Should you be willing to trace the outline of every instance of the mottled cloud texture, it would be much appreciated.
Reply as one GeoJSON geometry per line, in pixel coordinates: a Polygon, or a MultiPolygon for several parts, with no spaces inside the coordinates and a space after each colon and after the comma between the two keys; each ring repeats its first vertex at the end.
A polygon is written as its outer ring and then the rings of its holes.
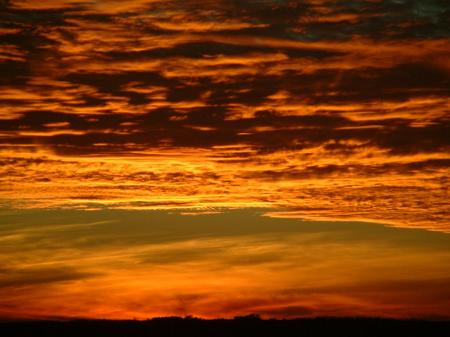
{"type": "Polygon", "coordinates": [[[277,208],[269,216],[311,219],[364,219],[402,226],[413,226],[450,232],[448,197],[450,122],[449,6],[447,0],[332,1],[244,0],[235,1],[83,0],[1,0],[0,13],[0,203],[7,208],[69,208],[184,209],[188,212],[212,212],[227,208],[258,207],[277,208]]]}

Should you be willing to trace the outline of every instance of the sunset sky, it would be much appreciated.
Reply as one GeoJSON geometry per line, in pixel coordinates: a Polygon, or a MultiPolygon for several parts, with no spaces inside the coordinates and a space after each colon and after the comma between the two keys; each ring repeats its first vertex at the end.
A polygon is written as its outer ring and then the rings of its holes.
{"type": "Polygon", "coordinates": [[[450,318],[450,5],[448,0],[61,0],[0,0],[0,318],[88,318],[143,319],[156,316],[189,315],[211,318],[257,313],[264,317],[363,316],[450,318]]]}

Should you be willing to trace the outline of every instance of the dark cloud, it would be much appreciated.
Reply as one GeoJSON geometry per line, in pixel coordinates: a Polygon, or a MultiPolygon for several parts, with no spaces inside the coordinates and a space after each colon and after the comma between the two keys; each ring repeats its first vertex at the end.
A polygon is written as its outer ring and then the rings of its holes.
{"type": "MultiPolygon", "coordinates": [[[[201,200],[177,200],[165,184],[176,184],[172,191],[204,200],[227,200],[230,204],[239,200],[273,203],[281,181],[321,179],[324,184],[349,185],[345,179],[351,178],[355,191],[363,191],[368,177],[384,196],[384,189],[399,187],[388,176],[396,175],[398,179],[419,179],[430,195],[439,195],[448,182],[442,178],[447,165],[449,142],[448,100],[450,83],[448,64],[448,7],[444,0],[420,1],[270,1],[204,1],[200,7],[196,1],[141,1],[115,2],[47,1],[40,3],[25,1],[3,1],[0,17],[0,144],[2,159],[7,165],[1,172],[5,200],[22,200],[25,194],[42,190],[42,186],[18,188],[23,181],[46,184],[47,192],[60,191],[59,177],[70,180],[62,184],[86,183],[85,190],[68,195],[61,204],[90,201],[92,206],[102,206],[101,195],[122,195],[121,200],[108,200],[108,205],[153,208],[203,205],[201,200]],[[153,158],[163,155],[190,163],[173,169],[170,159],[154,166],[153,158]],[[127,166],[122,161],[132,157],[148,160],[147,172],[135,161],[127,166]],[[106,159],[101,170],[85,163],[88,158],[106,159]],[[38,156],[59,156],[57,161],[46,158],[38,164],[27,157],[38,156]],[[113,193],[105,184],[108,179],[116,183],[118,193],[113,193]],[[141,194],[126,202],[132,189],[141,194]],[[147,199],[149,191],[154,198],[166,197],[164,201],[147,199]],[[379,186],[390,180],[391,187],[379,186]],[[195,161],[202,156],[202,167],[195,161]],[[432,188],[427,179],[437,182],[432,188]],[[18,147],[27,154],[17,154],[18,147]],[[240,189],[248,184],[246,194],[240,189]],[[195,152],[187,158],[184,153],[195,152]]],[[[431,219],[442,218],[443,211],[436,199],[427,199],[431,219]]],[[[288,199],[283,206],[291,205],[299,192],[286,185],[288,199]]]]}
{"type": "Polygon", "coordinates": [[[362,166],[364,165],[335,165],[313,166],[306,167],[302,170],[266,171],[258,171],[253,173],[249,173],[245,178],[251,179],[255,178],[266,179],[281,180],[290,179],[288,180],[302,179],[321,178],[333,176],[357,175],[360,176],[376,176],[388,174],[403,174],[407,175],[420,174],[429,170],[446,169],[450,164],[450,159],[431,159],[425,161],[405,163],[402,164],[398,163],[383,164],[362,166]]]}
{"type": "Polygon", "coordinates": [[[52,268],[44,267],[42,268],[12,269],[8,269],[5,271],[0,271],[0,289],[3,291],[9,288],[15,288],[30,287],[38,285],[49,285],[86,279],[90,277],[97,276],[97,274],[82,272],[78,271],[75,269],[68,267],[52,268]]]}
{"type": "Polygon", "coordinates": [[[258,310],[258,314],[271,317],[273,318],[280,317],[295,318],[299,317],[310,316],[314,314],[315,313],[314,309],[308,307],[302,306],[288,306],[284,307],[280,307],[260,310],[258,310]]]}
{"type": "MultiPolygon", "coordinates": [[[[324,294],[337,291],[341,293],[353,294],[356,297],[370,297],[385,305],[392,303],[400,299],[406,303],[410,303],[412,307],[416,305],[416,303],[424,301],[429,301],[439,305],[445,304],[450,298],[450,292],[447,286],[449,278],[436,278],[432,279],[424,278],[417,278],[415,279],[395,279],[373,282],[368,281],[360,284],[354,284],[331,289],[326,287],[323,288],[309,289],[311,292],[324,294]],[[389,294],[387,297],[380,297],[380,293],[389,294]]],[[[304,289],[289,290],[288,293],[293,296],[302,294],[304,289]]]]}

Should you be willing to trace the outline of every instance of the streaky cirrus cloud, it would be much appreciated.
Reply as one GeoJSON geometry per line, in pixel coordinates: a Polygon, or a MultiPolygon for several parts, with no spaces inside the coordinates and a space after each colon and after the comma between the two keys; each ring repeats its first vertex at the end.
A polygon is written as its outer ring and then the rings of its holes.
{"type": "Polygon", "coordinates": [[[277,219],[261,216],[265,210],[250,209],[195,216],[160,211],[124,210],[83,211],[69,210],[3,210],[0,214],[4,222],[0,229],[0,317],[5,318],[24,318],[41,319],[59,317],[132,319],[172,315],[194,315],[207,318],[259,313],[264,317],[367,316],[406,318],[450,318],[449,288],[450,272],[446,267],[450,261],[449,234],[418,229],[392,228],[375,223],[315,221],[300,221],[296,219],[277,219]]]}

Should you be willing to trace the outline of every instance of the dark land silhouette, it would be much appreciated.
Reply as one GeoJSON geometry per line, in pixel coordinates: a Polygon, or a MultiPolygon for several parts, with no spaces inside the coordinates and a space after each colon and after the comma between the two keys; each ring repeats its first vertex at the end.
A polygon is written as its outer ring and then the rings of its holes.
{"type": "Polygon", "coordinates": [[[155,318],[143,321],[131,320],[123,320],[117,321],[109,320],[31,321],[5,321],[0,323],[0,335],[7,337],[76,337],[145,337],[156,336],[170,337],[181,336],[234,337],[265,336],[334,337],[399,337],[403,336],[408,337],[422,336],[427,337],[450,337],[450,320],[403,320],[372,318],[321,318],[281,320],[275,319],[260,319],[256,314],[232,319],[214,319],[210,320],[188,317],[171,317],[155,318]]]}

